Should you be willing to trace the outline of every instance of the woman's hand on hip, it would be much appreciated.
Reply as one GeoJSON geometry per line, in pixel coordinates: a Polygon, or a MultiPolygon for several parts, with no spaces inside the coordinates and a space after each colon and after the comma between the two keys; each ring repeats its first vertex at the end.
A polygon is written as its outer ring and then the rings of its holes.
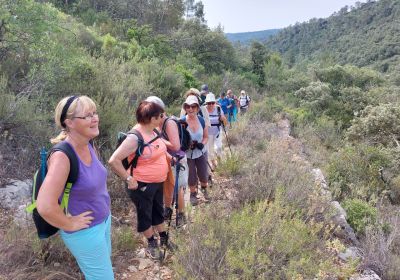
{"type": "Polygon", "coordinates": [[[95,217],[89,215],[93,213],[92,211],[87,211],[75,216],[71,216],[67,217],[70,219],[70,228],[66,229],[69,231],[77,231],[82,229],[89,228],[89,227],[95,217]]]}

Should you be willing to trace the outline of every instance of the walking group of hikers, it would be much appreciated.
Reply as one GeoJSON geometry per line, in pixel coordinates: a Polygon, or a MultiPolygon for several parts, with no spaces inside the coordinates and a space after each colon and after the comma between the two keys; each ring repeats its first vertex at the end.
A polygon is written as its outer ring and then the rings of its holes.
{"type": "MultiPolygon", "coordinates": [[[[212,92],[208,92],[208,85],[202,85],[201,92],[193,88],[187,91],[180,118],[166,116],[164,103],[159,97],[151,96],[141,102],[136,111],[136,125],[127,133],[121,135],[119,145],[108,161],[111,168],[126,184],[126,189],[137,210],[137,230],[147,238],[148,246],[146,251],[149,257],[162,260],[166,248],[172,250],[177,247],[167,238],[174,206],[176,210],[176,227],[180,227],[186,223],[184,199],[184,189],[189,185],[190,193],[190,202],[194,207],[199,203],[198,190],[198,181],[203,200],[210,201],[208,189],[209,173],[215,169],[222,154],[222,131],[228,123],[236,121],[238,111],[244,114],[249,107],[250,99],[242,89],[240,98],[235,97],[230,89],[217,100],[212,92]],[[165,220],[169,221],[168,228],[163,224],[165,220]],[[157,231],[159,238],[155,236],[157,231]]],[[[34,218],[40,237],[47,237],[60,229],[60,236],[77,261],[86,279],[114,279],[111,261],[111,222],[110,197],[107,188],[107,170],[99,160],[95,149],[92,144],[92,139],[99,135],[99,118],[95,104],[88,96],[70,96],[61,100],[55,109],[55,122],[62,132],[51,141],[54,145],[45,159],[45,167],[41,175],[42,180],[34,196],[34,218]],[[40,233],[40,223],[47,223],[56,230],[51,233],[40,233]],[[42,221],[37,220],[38,216],[42,221]]]]}

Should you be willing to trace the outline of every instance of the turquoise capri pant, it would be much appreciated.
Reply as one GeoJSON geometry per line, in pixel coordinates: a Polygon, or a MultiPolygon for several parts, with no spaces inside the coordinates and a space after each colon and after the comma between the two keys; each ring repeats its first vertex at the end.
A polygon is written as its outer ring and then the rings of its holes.
{"type": "Polygon", "coordinates": [[[60,231],[61,237],[65,244],[77,261],[80,268],[84,275],[86,280],[110,280],[114,279],[114,274],[112,269],[111,256],[111,213],[103,222],[95,226],[72,233],[67,233],[61,230],[60,231]]]}

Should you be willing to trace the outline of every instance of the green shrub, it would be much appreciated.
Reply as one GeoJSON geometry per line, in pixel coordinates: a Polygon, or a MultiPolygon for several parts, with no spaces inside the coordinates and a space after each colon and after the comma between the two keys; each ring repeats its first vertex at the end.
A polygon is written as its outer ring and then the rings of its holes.
{"type": "Polygon", "coordinates": [[[234,153],[233,154],[229,154],[224,158],[223,159],[218,166],[217,170],[220,175],[229,177],[239,175],[241,172],[241,158],[238,154],[234,153]]]}
{"type": "Polygon", "coordinates": [[[336,87],[358,87],[362,89],[367,89],[370,87],[382,84],[384,80],[379,73],[373,70],[366,68],[360,68],[355,66],[349,65],[344,66],[337,65],[327,68],[316,70],[316,75],[319,80],[326,83],[329,83],[336,87]]]}
{"type": "Polygon", "coordinates": [[[379,145],[381,144],[389,146],[397,146],[396,140],[397,142],[400,137],[400,109],[399,104],[395,103],[396,104],[382,104],[374,107],[372,106],[367,106],[362,112],[359,118],[357,118],[352,122],[352,126],[348,129],[347,137],[351,140],[357,141],[362,140],[367,141],[373,144],[379,145]]]}
{"type": "Polygon", "coordinates": [[[129,251],[134,252],[137,248],[139,244],[139,241],[137,237],[133,234],[132,227],[130,225],[116,226],[113,227],[112,238],[112,247],[115,255],[115,252],[125,251],[129,251]]]}
{"type": "Polygon", "coordinates": [[[257,103],[253,102],[252,103],[252,107],[251,109],[248,113],[249,117],[249,121],[250,123],[263,121],[261,122],[272,122],[274,118],[275,115],[284,111],[285,107],[285,106],[284,102],[274,97],[270,97],[272,98],[267,98],[262,102],[257,103]]]}
{"type": "Polygon", "coordinates": [[[329,84],[320,82],[312,82],[306,87],[300,89],[295,92],[296,97],[300,98],[300,104],[307,108],[316,115],[319,115],[328,110],[331,105],[332,107],[333,98],[332,94],[332,90],[329,84]]]}
{"type": "Polygon", "coordinates": [[[335,198],[341,200],[345,198],[357,198],[372,202],[376,202],[385,188],[383,181],[379,178],[379,169],[389,165],[391,161],[391,158],[385,150],[379,148],[367,146],[368,145],[360,144],[355,146],[345,146],[331,156],[327,169],[327,174],[329,185],[335,198]]]}
{"type": "Polygon", "coordinates": [[[377,212],[376,208],[368,204],[368,202],[358,199],[347,199],[342,204],[347,213],[347,219],[349,223],[352,227],[357,233],[361,234],[365,233],[366,227],[370,224],[375,224],[377,216],[377,212]]]}
{"type": "Polygon", "coordinates": [[[318,233],[321,229],[321,225],[314,223],[307,224],[291,211],[290,207],[283,206],[278,195],[276,202],[269,204],[263,202],[246,206],[242,209],[225,216],[223,211],[216,206],[204,211],[200,215],[196,215],[194,223],[190,225],[188,234],[179,236],[179,250],[174,261],[174,267],[179,279],[311,279],[317,276],[323,276],[327,275],[346,278],[355,270],[354,264],[337,265],[334,254],[330,253],[324,240],[320,239],[318,233]]]}

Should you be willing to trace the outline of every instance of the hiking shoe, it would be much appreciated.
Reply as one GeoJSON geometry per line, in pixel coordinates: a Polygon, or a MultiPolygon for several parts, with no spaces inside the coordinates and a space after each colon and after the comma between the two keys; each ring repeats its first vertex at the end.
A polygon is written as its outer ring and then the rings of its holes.
{"type": "Polygon", "coordinates": [[[184,213],[177,213],[176,218],[176,228],[180,228],[187,224],[186,218],[184,213]]]}
{"type": "Polygon", "coordinates": [[[170,241],[168,237],[164,237],[160,236],[160,243],[161,247],[165,247],[166,248],[172,252],[176,251],[178,247],[177,247],[176,243],[175,245],[172,241],[170,241]]]}
{"type": "Polygon", "coordinates": [[[193,194],[191,191],[190,196],[190,202],[192,206],[196,206],[198,205],[197,192],[193,192],[193,194]]]}
{"type": "Polygon", "coordinates": [[[169,207],[165,207],[164,210],[164,218],[165,220],[169,220],[172,215],[173,211],[173,209],[169,207]]]}
{"type": "Polygon", "coordinates": [[[209,200],[207,201],[211,200],[211,199],[208,192],[207,188],[201,188],[201,191],[205,200],[209,200]]]}
{"type": "Polygon", "coordinates": [[[149,241],[148,244],[148,246],[146,250],[146,254],[149,258],[157,260],[161,260],[163,259],[163,255],[158,244],[156,239],[152,240],[154,241],[149,241]]]}

